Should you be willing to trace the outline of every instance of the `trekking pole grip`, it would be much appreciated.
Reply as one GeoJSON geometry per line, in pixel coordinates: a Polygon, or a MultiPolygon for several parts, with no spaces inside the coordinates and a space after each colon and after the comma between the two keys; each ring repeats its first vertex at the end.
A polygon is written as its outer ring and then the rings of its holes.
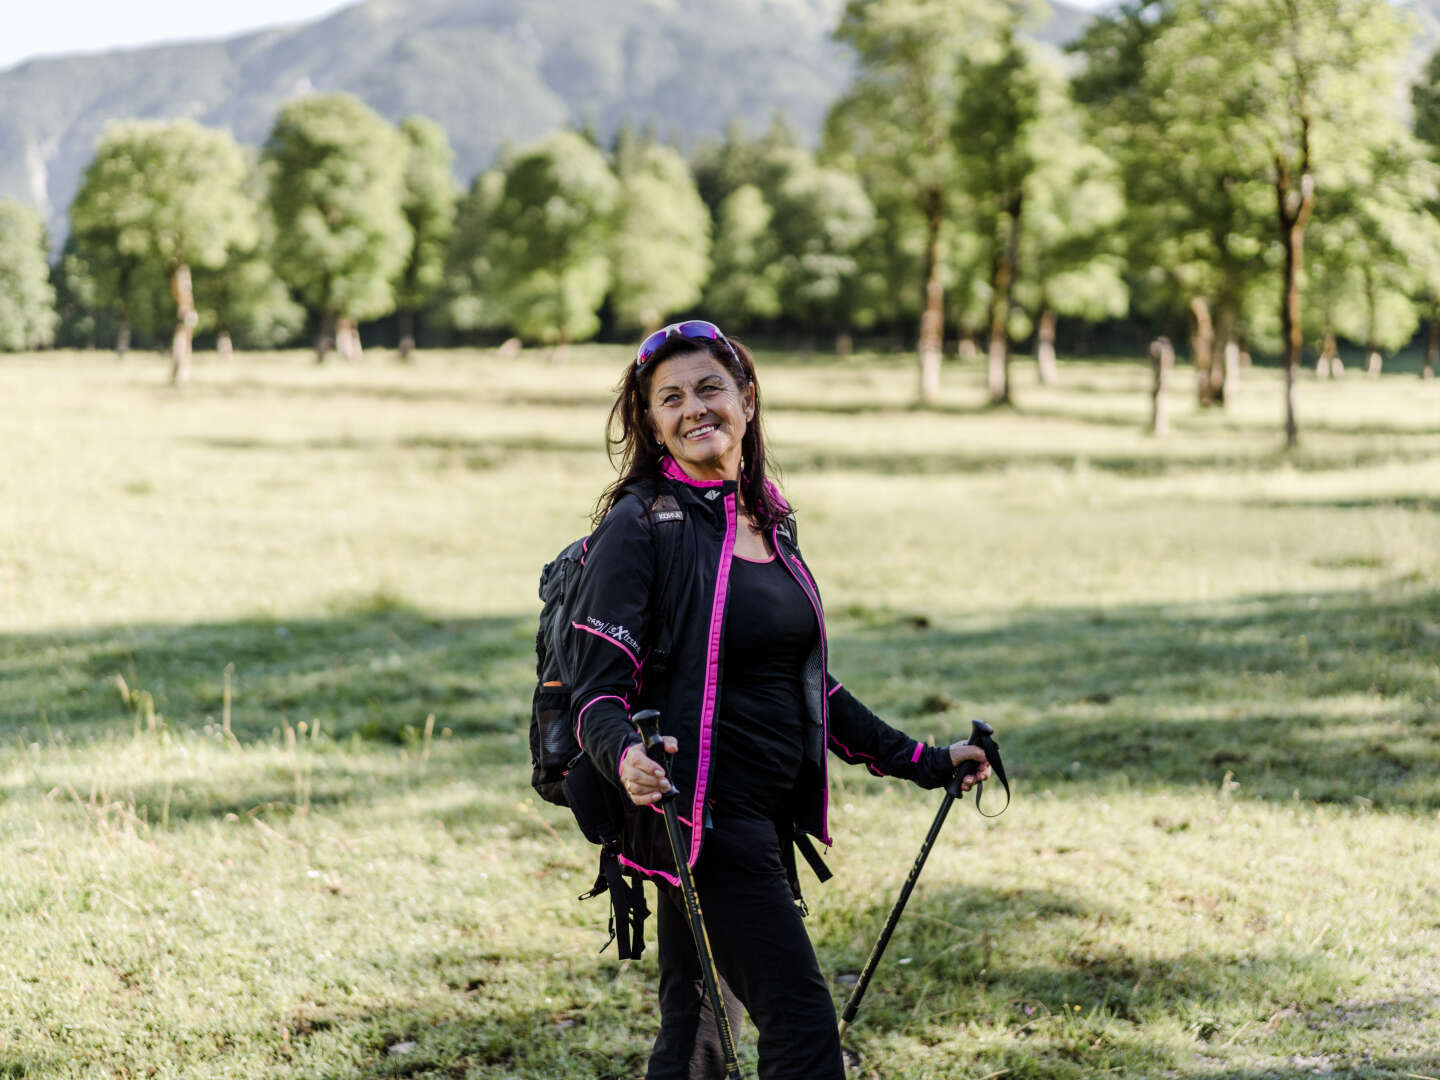
{"type": "Polygon", "coordinates": [[[643,747],[647,755],[665,770],[669,789],[662,794],[660,801],[665,802],[676,797],[677,792],[673,781],[669,781],[668,770],[665,764],[667,757],[663,736],[660,734],[659,725],[661,714],[659,710],[647,709],[634,714],[631,719],[638,729],[643,741],[643,747]]]}
{"type": "MultiPolygon", "coordinates": [[[[977,773],[980,767],[980,761],[968,760],[958,766],[951,780],[946,786],[947,792],[958,799],[963,793],[962,784],[964,779],[977,773]]],[[[973,718],[971,734],[966,741],[968,745],[984,747],[987,741],[993,741],[994,727],[982,720],[973,718]]]]}

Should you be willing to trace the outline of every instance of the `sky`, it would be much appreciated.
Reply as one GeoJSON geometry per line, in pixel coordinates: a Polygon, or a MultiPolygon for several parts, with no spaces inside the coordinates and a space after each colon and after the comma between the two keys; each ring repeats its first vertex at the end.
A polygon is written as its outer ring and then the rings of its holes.
{"type": "Polygon", "coordinates": [[[217,0],[4,0],[0,0],[4,23],[0,35],[0,71],[33,57],[97,51],[174,41],[227,37],[248,30],[307,21],[348,5],[354,0],[244,0],[243,4],[217,0]]]}
{"type": "MultiPolygon", "coordinates": [[[[0,71],[33,57],[105,50],[174,41],[227,37],[240,32],[309,20],[346,6],[355,0],[246,0],[238,4],[213,0],[0,0],[0,9],[4,14],[0,45],[0,71]]],[[[1094,8],[1105,0],[1070,0],[1079,7],[1094,8]]]]}

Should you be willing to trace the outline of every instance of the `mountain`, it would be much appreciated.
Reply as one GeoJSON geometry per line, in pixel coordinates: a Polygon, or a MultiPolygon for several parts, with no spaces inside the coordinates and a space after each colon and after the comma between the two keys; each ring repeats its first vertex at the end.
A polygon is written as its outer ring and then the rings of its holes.
{"type": "MultiPolygon", "coordinates": [[[[736,117],[752,132],[763,131],[780,112],[804,138],[815,138],[830,104],[850,81],[854,63],[847,49],[830,39],[844,0],[440,0],[365,0],[318,21],[225,39],[29,61],[0,73],[0,196],[17,196],[43,210],[54,237],[64,236],[66,209],[106,122],[126,118],[188,119],[229,129],[244,143],[260,145],[285,101],[314,90],[352,92],[392,121],[420,113],[445,126],[456,152],[456,173],[464,182],[491,163],[502,144],[527,142],[565,126],[588,122],[607,138],[622,122],[653,123],[659,135],[685,145],[722,131],[736,117]]],[[[1051,20],[1036,36],[1054,42],[1072,38],[1088,15],[1056,2],[1051,20]]]]}

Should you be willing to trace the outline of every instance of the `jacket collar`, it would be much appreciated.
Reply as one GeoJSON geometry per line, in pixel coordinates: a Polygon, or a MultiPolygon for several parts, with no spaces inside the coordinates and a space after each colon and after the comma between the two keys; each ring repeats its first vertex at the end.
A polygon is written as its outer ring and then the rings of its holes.
{"type": "Polygon", "coordinates": [[[662,475],[671,480],[696,488],[718,488],[734,490],[737,485],[732,481],[707,481],[694,479],[687,474],[670,455],[665,455],[662,464],[662,475]]]}

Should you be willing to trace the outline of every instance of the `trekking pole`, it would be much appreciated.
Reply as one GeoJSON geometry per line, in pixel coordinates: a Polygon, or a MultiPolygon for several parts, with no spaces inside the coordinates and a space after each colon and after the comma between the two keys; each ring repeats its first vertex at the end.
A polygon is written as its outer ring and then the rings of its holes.
{"type": "MultiPolygon", "coordinates": [[[[839,1032],[842,1038],[856,1016],[862,999],[885,951],[936,839],[942,828],[953,802],[963,795],[962,781],[979,770],[979,762],[967,761],[958,767],[945,788],[945,795],[888,919],[845,1005],[839,1025],[839,1032]]],[[[972,731],[967,744],[983,747],[988,762],[1006,790],[1008,807],[1009,787],[990,725],[978,719],[972,721],[972,731]]],[[[976,787],[976,801],[978,810],[980,794],[976,787]]]]}
{"type": "MultiPolygon", "coordinates": [[[[694,939],[706,993],[714,1016],[724,1061],[725,1080],[744,1080],[738,1061],[728,1016],[719,986],[720,980],[708,939],[698,896],[687,859],[687,853],[681,832],[676,803],[678,791],[671,780],[668,789],[660,798],[670,846],[691,931],[694,939]]],[[[659,731],[660,711],[649,709],[635,714],[632,719],[639,729],[648,755],[663,767],[666,756],[663,739],[659,731]]]]}

